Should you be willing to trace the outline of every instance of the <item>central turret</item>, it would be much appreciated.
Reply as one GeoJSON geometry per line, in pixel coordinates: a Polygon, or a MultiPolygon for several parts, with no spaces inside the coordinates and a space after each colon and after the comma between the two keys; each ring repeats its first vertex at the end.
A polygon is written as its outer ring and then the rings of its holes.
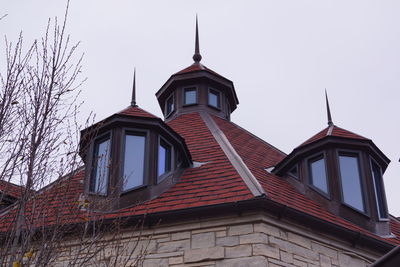
{"type": "Polygon", "coordinates": [[[195,52],[193,56],[194,63],[188,67],[172,75],[156,94],[159,103],[164,115],[164,119],[168,121],[182,114],[194,112],[207,112],[226,119],[230,120],[230,115],[236,108],[239,102],[234,87],[233,82],[228,79],[209,69],[200,63],[202,57],[200,53],[199,43],[198,22],[196,16],[195,52]]]}

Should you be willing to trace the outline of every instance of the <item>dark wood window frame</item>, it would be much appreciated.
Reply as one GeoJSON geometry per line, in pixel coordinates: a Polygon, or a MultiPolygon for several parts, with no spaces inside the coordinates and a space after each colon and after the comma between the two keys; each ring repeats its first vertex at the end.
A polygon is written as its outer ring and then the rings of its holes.
{"type": "Polygon", "coordinates": [[[370,211],[368,203],[368,194],[365,177],[364,167],[361,162],[362,156],[360,152],[352,150],[342,149],[338,149],[340,150],[336,150],[337,165],[338,173],[338,181],[340,197],[341,204],[361,214],[365,215],[369,217],[370,215],[370,211]],[[339,157],[344,156],[355,157],[357,160],[357,165],[358,169],[361,188],[361,195],[364,208],[364,211],[360,210],[345,202],[343,192],[343,188],[340,167],[341,169],[339,157]]]}
{"type": "Polygon", "coordinates": [[[122,140],[120,149],[121,157],[121,163],[118,178],[119,179],[118,184],[120,184],[120,194],[126,194],[131,192],[149,186],[149,161],[151,151],[149,150],[150,144],[150,131],[146,129],[132,128],[122,128],[122,140]],[[143,184],[123,191],[123,184],[122,186],[124,171],[125,149],[126,140],[126,136],[130,134],[131,135],[145,136],[144,162],[143,171],[143,184]]]}
{"type": "Polygon", "coordinates": [[[167,99],[165,102],[165,117],[169,116],[171,114],[175,111],[175,102],[174,93],[172,93],[167,99]],[[168,103],[171,98],[172,98],[172,108],[169,112],[168,109],[168,103]]]}
{"type": "Polygon", "coordinates": [[[156,168],[157,172],[157,183],[159,183],[161,182],[172,173],[175,169],[175,150],[173,145],[160,135],[158,135],[157,157],[157,164],[156,168]],[[161,144],[161,142],[163,142],[167,144],[170,148],[171,149],[170,154],[170,170],[160,175],[158,175],[158,171],[159,155],[159,147],[161,144]]]}
{"type": "Polygon", "coordinates": [[[106,191],[105,193],[97,192],[93,190],[93,185],[95,182],[96,177],[97,173],[97,167],[95,167],[97,161],[96,157],[97,158],[96,154],[98,153],[97,148],[97,144],[98,144],[105,141],[105,140],[109,140],[110,144],[109,159],[112,163],[113,151],[113,138],[112,131],[108,131],[104,133],[95,138],[92,149],[90,166],[91,166],[90,176],[88,188],[88,192],[93,195],[106,196],[108,195],[109,191],[110,177],[113,175],[110,175],[110,169],[108,172],[108,176],[106,179],[106,183],[105,187],[106,191]]]}
{"type": "Polygon", "coordinates": [[[307,179],[309,187],[327,199],[330,200],[332,199],[331,193],[330,182],[330,177],[327,164],[327,156],[325,152],[320,152],[311,156],[306,159],[307,169],[307,179]],[[328,192],[325,192],[317,187],[313,184],[312,174],[311,167],[311,163],[320,160],[320,159],[324,159],[325,173],[326,177],[327,189],[328,192]]]}
{"type": "Polygon", "coordinates": [[[288,173],[289,176],[299,181],[300,181],[300,175],[299,168],[299,164],[296,164],[290,168],[287,173],[288,173]],[[296,168],[297,170],[297,175],[296,175],[291,171],[296,168]]]}
{"type": "Polygon", "coordinates": [[[208,87],[207,96],[207,100],[208,106],[209,106],[218,110],[221,110],[221,101],[222,95],[220,91],[215,89],[211,87],[208,87]],[[210,102],[210,94],[212,93],[216,95],[217,95],[217,106],[211,105],[210,102]]]}
{"type": "Polygon", "coordinates": [[[372,181],[374,194],[375,198],[377,213],[378,220],[386,222],[389,221],[389,216],[387,203],[386,198],[385,189],[383,184],[383,180],[382,169],[378,163],[371,157],[370,158],[370,168],[372,181]],[[378,197],[378,193],[376,187],[376,182],[379,182],[382,192],[380,193],[384,195],[379,196],[383,202],[385,213],[386,217],[381,217],[379,204],[378,197]],[[379,167],[380,173],[380,180],[376,181],[372,165],[373,163],[377,166],[379,167]]]}
{"type": "Polygon", "coordinates": [[[198,86],[187,86],[189,87],[184,87],[183,90],[183,105],[181,106],[186,106],[197,105],[199,102],[199,91],[197,87],[198,86]],[[186,104],[186,91],[195,91],[196,93],[196,102],[194,103],[190,103],[186,104]]]}

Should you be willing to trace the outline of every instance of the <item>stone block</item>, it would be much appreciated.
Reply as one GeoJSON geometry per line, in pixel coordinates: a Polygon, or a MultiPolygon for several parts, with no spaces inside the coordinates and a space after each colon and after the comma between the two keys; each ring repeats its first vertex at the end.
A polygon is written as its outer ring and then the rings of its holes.
{"type": "Polygon", "coordinates": [[[320,254],[320,263],[321,267],[330,267],[332,266],[331,262],[331,258],[329,258],[329,257],[322,254],[320,254]]]}
{"type": "Polygon", "coordinates": [[[312,243],[312,250],[321,254],[323,254],[333,259],[338,259],[338,252],[332,248],[325,246],[319,243],[313,242],[312,243]]]}
{"type": "Polygon", "coordinates": [[[255,257],[247,257],[230,259],[226,259],[221,261],[217,261],[216,263],[216,267],[264,267],[269,266],[266,258],[259,256],[255,257]]]}
{"type": "Polygon", "coordinates": [[[219,246],[223,246],[227,247],[239,245],[239,236],[228,236],[226,237],[221,237],[216,239],[216,245],[219,246]]]}
{"type": "Polygon", "coordinates": [[[288,235],[288,241],[292,242],[296,244],[306,248],[311,249],[311,240],[302,236],[289,232],[288,235]]]}
{"type": "Polygon", "coordinates": [[[259,256],[257,255],[264,256],[270,258],[280,259],[280,255],[279,250],[278,248],[269,246],[270,245],[262,244],[254,244],[252,245],[253,251],[253,255],[259,256]]]}
{"type": "Polygon", "coordinates": [[[254,232],[258,232],[268,234],[266,235],[271,235],[277,237],[281,237],[281,233],[280,229],[274,226],[264,223],[257,223],[255,224],[254,225],[254,232]]]}
{"type": "Polygon", "coordinates": [[[163,258],[168,258],[180,256],[183,256],[184,252],[183,251],[179,251],[177,252],[160,253],[153,254],[149,254],[145,256],[146,259],[150,259],[163,258]]]}
{"type": "Polygon", "coordinates": [[[283,252],[285,251],[280,251],[280,260],[287,263],[293,263],[293,255],[291,253],[283,252]]]}
{"type": "Polygon", "coordinates": [[[184,232],[179,232],[171,234],[171,240],[173,241],[185,239],[189,239],[190,237],[190,232],[188,231],[184,232]]]}
{"type": "Polygon", "coordinates": [[[367,263],[364,261],[358,258],[352,257],[348,255],[340,253],[339,256],[339,266],[365,267],[367,266],[367,263]]]}
{"type": "Polygon", "coordinates": [[[168,259],[166,258],[162,258],[164,259],[148,259],[144,260],[143,265],[143,267],[168,267],[168,259]]]}
{"type": "Polygon", "coordinates": [[[183,263],[183,257],[173,257],[169,258],[169,264],[179,264],[183,263]]]}
{"type": "Polygon", "coordinates": [[[251,233],[253,234],[241,235],[240,238],[240,244],[252,244],[259,243],[268,244],[269,240],[267,235],[263,233],[251,233]]]}
{"type": "Polygon", "coordinates": [[[226,230],[222,231],[217,231],[216,233],[216,237],[225,237],[226,235],[226,230]]]}
{"type": "Polygon", "coordinates": [[[294,259],[293,260],[293,264],[298,267],[307,267],[308,265],[308,264],[302,261],[301,261],[294,259]]]}
{"type": "Polygon", "coordinates": [[[292,267],[293,267],[295,266],[289,263],[284,262],[279,260],[273,259],[268,259],[268,261],[270,264],[271,267],[271,264],[275,264],[277,266],[292,267]]]}
{"type": "Polygon", "coordinates": [[[215,232],[209,232],[205,233],[195,234],[192,235],[191,244],[192,249],[200,248],[204,248],[211,247],[215,246],[215,232]]]}
{"type": "Polygon", "coordinates": [[[253,225],[251,224],[243,224],[239,225],[231,226],[228,228],[228,235],[230,236],[239,235],[243,235],[253,233],[253,225]]]}
{"type": "Polygon", "coordinates": [[[157,252],[159,253],[170,252],[182,251],[190,249],[190,240],[181,240],[179,241],[171,241],[163,243],[159,243],[158,246],[157,252]]]}
{"type": "Polygon", "coordinates": [[[225,248],[225,257],[228,258],[229,258],[248,257],[252,255],[252,246],[250,245],[238,245],[240,246],[229,247],[225,248]]]}
{"type": "Polygon", "coordinates": [[[314,265],[319,263],[319,261],[317,260],[313,260],[297,255],[293,255],[294,260],[297,260],[308,263],[309,264],[314,264],[314,265]]]}
{"type": "Polygon", "coordinates": [[[211,248],[204,248],[189,250],[185,252],[184,257],[184,262],[187,263],[199,262],[203,261],[212,260],[223,259],[225,254],[224,253],[224,248],[222,247],[213,247],[211,248]]]}
{"type": "Polygon", "coordinates": [[[228,228],[224,226],[222,227],[212,227],[201,229],[194,230],[193,229],[192,234],[204,233],[209,232],[226,231],[226,228],[228,228]]]}

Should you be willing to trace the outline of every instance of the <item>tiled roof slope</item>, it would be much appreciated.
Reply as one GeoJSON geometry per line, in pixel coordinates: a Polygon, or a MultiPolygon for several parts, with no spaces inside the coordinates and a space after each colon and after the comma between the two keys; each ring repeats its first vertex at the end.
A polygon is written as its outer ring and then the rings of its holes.
{"type": "Polygon", "coordinates": [[[226,79],[226,78],[214,71],[208,68],[202,64],[197,62],[194,63],[188,67],[174,74],[175,75],[183,74],[192,72],[201,71],[206,71],[216,75],[224,79],[226,79]]]}
{"type": "Polygon", "coordinates": [[[130,106],[117,113],[118,114],[123,115],[127,115],[135,117],[139,117],[154,118],[158,118],[158,117],[142,109],[137,106],[130,106]]]}
{"type": "Polygon", "coordinates": [[[19,199],[22,193],[23,187],[6,181],[0,181],[0,194],[3,193],[10,196],[19,199]]]}
{"type": "Polygon", "coordinates": [[[319,204],[300,193],[290,184],[285,180],[273,174],[266,171],[265,169],[278,163],[285,155],[281,152],[267,143],[255,137],[250,133],[232,123],[217,117],[213,117],[219,127],[224,133],[230,142],[246,164],[256,177],[264,188],[268,197],[272,200],[316,217],[339,225],[355,231],[358,231],[393,244],[400,245],[400,223],[396,220],[391,221],[393,231],[396,235],[396,238],[389,238],[385,239],[377,236],[360,227],[333,214],[321,207],[319,204]]]}
{"type": "Polygon", "coordinates": [[[369,139],[339,127],[335,125],[331,126],[329,126],[316,134],[303,143],[298,147],[301,147],[307,145],[322,139],[326,137],[327,136],[341,137],[346,138],[364,140],[369,140],[369,139]]]}

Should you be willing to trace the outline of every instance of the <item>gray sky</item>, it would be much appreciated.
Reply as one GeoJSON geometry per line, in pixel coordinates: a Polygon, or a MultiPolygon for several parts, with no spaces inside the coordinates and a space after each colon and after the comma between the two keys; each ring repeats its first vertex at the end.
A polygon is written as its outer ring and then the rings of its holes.
{"type": "MultiPolygon", "coordinates": [[[[333,120],[339,126],[369,138],[392,160],[384,176],[390,213],[400,217],[400,194],[398,189],[400,184],[400,126],[399,122],[400,84],[400,1],[283,1],[132,1],[72,0],[68,25],[72,40],[81,41],[80,51],[84,52],[84,75],[89,78],[82,88],[83,92],[81,99],[85,101],[82,111],[82,119],[94,110],[99,120],[129,106],[130,100],[133,67],[137,68],[137,95],[139,106],[159,116],[161,112],[154,94],[172,74],[190,65],[194,47],[194,29],[196,12],[199,17],[201,54],[203,64],[233,81],[240,101],[238,108],[232,115],[231,120],[287,153],[326,126],[324,87],[328,90],[333,120]]],[[[0,24],[0,35],[7,35],[9,40],[16,40],[19,30],[23,31],[26,45],[43,34],[48,17],[62,16],[65,4],[62,0],[2,0],[0,4],[0,15],[9,14],[0,24]]],[[[0,42],[0,52],[4,50],[4,42],[0,42]]],[[[0,62],[4,62],[4,51],[0,62]]]]}

